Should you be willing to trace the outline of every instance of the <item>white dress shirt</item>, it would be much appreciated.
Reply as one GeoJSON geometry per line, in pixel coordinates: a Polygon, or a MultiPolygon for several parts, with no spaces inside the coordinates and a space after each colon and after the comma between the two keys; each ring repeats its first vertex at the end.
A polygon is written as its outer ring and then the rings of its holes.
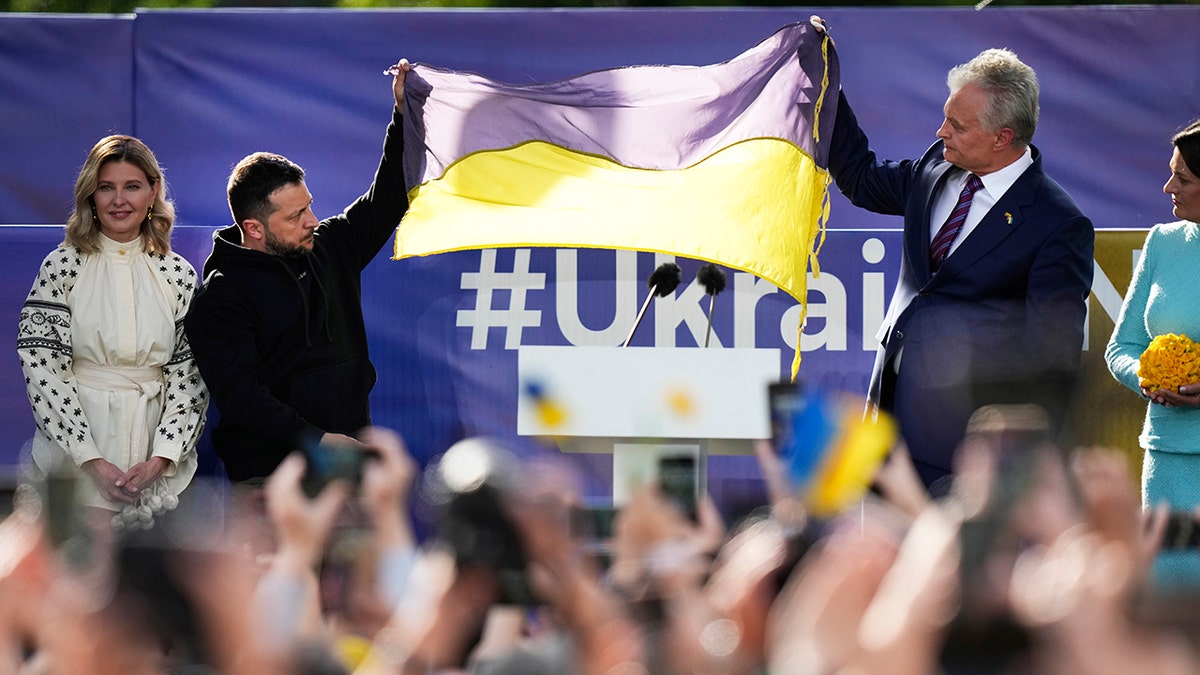
{"type": "MultiPolygon", "coordinates": [[[[951,245],[948,255],[952,255],[962,242],[967,238],[993,206],[1033,162],[1031,149],[1027,147],[1021,157],[1004,168],[980,177],[983,187],[974,194],[966,219],[958,235],[951,245]]],[[[955,168],[950,171],[941,191],[935,199],[930,218],[929,239],[931,243],[942,225],[949,217],[957,203],[958,197],[967,182],[968,172],[955,168]]]]}

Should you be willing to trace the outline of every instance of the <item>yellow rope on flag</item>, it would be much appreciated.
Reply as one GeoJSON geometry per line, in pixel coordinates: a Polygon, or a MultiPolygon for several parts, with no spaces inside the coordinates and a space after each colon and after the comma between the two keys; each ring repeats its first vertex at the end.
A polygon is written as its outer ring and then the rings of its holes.
{"type": "Polygon", "coordinates": [[[814,141],[820,142],[820,124],[819,120],[829,82],[829,67],[828,50],[829,38],[828,33],[824,33],[821,45],[821,49],[823,64],[823,74],[821,88],[821,92],[814,106],[813,119],[813,135],[814,141]]]}

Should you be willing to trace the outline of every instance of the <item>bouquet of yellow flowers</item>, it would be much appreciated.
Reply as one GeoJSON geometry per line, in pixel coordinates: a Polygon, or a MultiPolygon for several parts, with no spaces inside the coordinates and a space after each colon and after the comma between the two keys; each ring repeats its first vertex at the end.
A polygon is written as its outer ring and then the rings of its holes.
{"type": "Polygon", "coordinates": [[[1200,382],[1200,346],[1184,334],[1166,334],[1155,337],[1140,358],[1138,373],[1141,386],[1152,391],[1161,389],[1175,391],[1182,385],[1200,382]]]}

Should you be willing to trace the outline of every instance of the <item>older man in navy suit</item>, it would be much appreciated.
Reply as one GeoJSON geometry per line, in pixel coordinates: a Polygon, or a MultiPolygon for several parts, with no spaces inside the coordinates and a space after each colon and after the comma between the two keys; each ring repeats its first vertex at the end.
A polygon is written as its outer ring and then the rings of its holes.
{"type": "Polygon", "coordinates": [[[954,455],[976,406],[990,402],[1052,402],[1069,394],[1060,388],[1079,365],[1093,262],[1094,232],[1092,224],[1062,187],[1044,173],[1040,153],[1031,143],[1038,117],[1038,83],[1034,71],[1008,50],[990,49],[948,72],[949,93],[937,141],[919,159],[899,161],[877,160],[844,95],[840,97],[829,164],[839,189],[857,206],[879,213],[905,216],[900,277],[879,334],[880,344],[872,376],[870,398],[895,416],[921,479],[937,495],[952,476],[954,455]]]}

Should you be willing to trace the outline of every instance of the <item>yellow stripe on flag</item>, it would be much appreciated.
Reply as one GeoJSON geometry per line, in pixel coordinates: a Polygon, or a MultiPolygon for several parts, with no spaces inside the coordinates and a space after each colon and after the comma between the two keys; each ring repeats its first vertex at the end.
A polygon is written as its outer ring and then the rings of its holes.
{"type": "Polygon", "coordinates": [[[823,222],[828,175],[809,155],[787,140],[764,138],[738,142],[687,168],[665,171],[627,168],[603,157],[576,152],[541,141],[527,142],[511,148],[473,153],[457,161],[441,177],[414,188],[410,194],[411,207],[396,234],[396,259],[458,250],[499,247],[554,246],[578,248],[616,248],[663,253],[710,261],[757,275],[768,280],[804,304],[806,293],[806,267],[823,222]]]}

